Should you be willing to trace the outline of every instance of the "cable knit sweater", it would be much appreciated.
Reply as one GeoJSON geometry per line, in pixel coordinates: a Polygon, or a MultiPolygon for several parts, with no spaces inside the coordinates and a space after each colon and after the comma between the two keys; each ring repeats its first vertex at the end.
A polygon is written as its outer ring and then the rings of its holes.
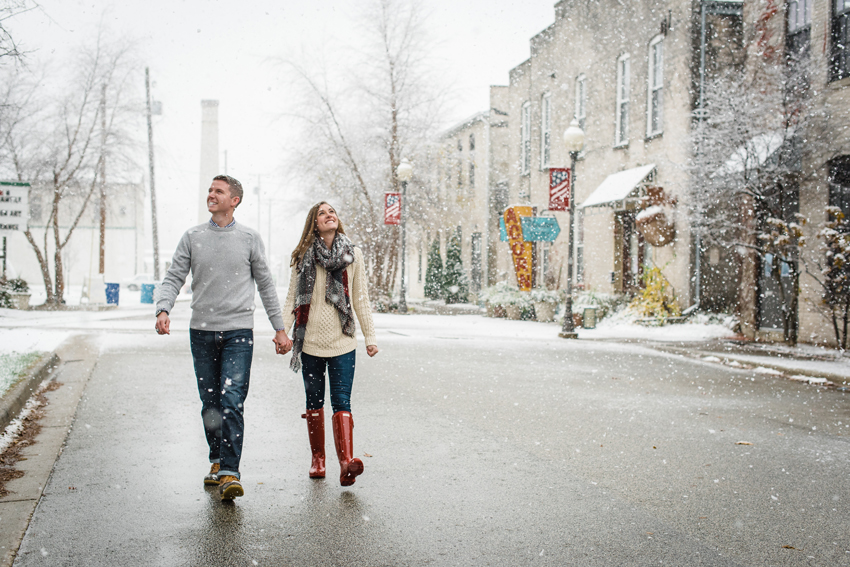
{"type": "MultiPolygon", "coordinates": [[[[334,306],[326,302],[325,295],[327,272],[322,266],[317,265],[315,285],[310,303],[310,308],[303,348],[303,352],[317,357],[334,357],[356,350],[356,338],[344,335],[338,314],[334,306]]],[[[375,334],[363,257],[360,247],[354,247],[354,262],[346,268],[349,284],[350,299],[367,346],[376,345],[375,334]]],[[[284,328],[290,332],[295,321],[294,306],[298,275],[297,270],[294,265],[291,270],[291,274],[288,293],[283,308],[284,328]]]]}

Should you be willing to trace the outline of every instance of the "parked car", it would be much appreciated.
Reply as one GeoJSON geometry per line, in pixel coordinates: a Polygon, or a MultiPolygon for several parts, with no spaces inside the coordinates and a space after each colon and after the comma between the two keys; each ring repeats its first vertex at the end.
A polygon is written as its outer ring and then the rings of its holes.
{"type": "Polygon", "coordinates": [[[136,274],[133,278],[125,280],[121,282],[122,287],[130,291],[136,291],[140,290],[142,284],[153,284],[157,283],[152,274],[136,274]]]}

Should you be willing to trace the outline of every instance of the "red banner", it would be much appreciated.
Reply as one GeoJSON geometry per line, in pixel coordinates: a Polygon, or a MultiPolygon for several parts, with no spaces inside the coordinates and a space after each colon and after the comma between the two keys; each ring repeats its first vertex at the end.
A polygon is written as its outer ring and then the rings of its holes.
{"type": "Polygon", "coordinates": [[[389,225],[399,225],[401,218],[401,194],[396,192],[389,192],[385,194],[384,224],[389,225]]]}
{"type": "Polygon", "coordinates": [[[566,211],[569,209],[570,187],[570,169],[566,168],[550,168],[549,201],[548,210],[553,211],[566,211]]]}

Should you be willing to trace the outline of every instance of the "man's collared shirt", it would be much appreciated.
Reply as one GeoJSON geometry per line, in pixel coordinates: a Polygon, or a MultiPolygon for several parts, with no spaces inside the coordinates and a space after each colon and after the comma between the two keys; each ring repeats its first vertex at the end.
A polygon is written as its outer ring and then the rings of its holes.
{"type": "Polygon", "coordinates": [[[236,223],[235,217],[234,219],[233,219],[231,223],[230,223],[224,227],[220,227],[211,218],[209,222],[212,227],[217,228],[232,228],[236,223]]]}

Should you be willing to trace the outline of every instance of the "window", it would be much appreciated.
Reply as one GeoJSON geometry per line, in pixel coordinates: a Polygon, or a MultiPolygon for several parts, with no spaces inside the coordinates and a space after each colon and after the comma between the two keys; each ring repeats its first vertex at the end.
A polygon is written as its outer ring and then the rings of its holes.
{"type": "Polygon", "coordinates": [[[627,54],[620,57],[617,62],[616,105],[616,117],[615,146],[628,145],[629,98],[630,66],[629,55],[627,54]]]}
{"type": "Polygon", "coordinates": [[[521,114],[521,154],[520,158],[521,174],[524,175],[528,175],[530,171],[530,102],[526,102],[522,105],[521,114]]]}
{"type": "Polygon", "coordinates": [[[812,0],[788,0],[786,9],[787,19],[786,50],[788,56],[796,58],[808,54],[810,42],[811,18],[811,4],[812,0]]]}
{"type": "Polygon", "coordinates": [[[584,283],[584,211],[577,211],[577,219],[576,256],[576,272],[575,277],[578,284],[584,283]]]}
{"type": "Polygon", "coordinates": [[[829,176],[828,180],[829,190],[829,206],[837,207],[841,209],[845,216],[845,226],[850,228],[850,155],[844,155],[833,159],[829,164],[829,176]]]}
{"type": "MultiPolygon", "coordinates": [[[[457,187],[459,188],[463,186],[462,172],[463,166],[462,153],[463,149],[462,142],[459,138],[457,141],[457,151],[458,153],[456,161],[457,175],[457,187]]],[[[460,194],[457,195],[460,197],[460,194]]]]}
{"type": "Polygon", "coordinates": [[[474,134],[469,134],[469,149],[470,151],[469,156],[468,185],[469,196],[471,197],[474,195],[475,179],[475,155],[473,152],[475,148],[475,139],[474,134]]]}
{"type": "Polygon", "coordinates": [[[850,76],[850,0],[833,0],[833,7],[834,11],[832,19],[830,64],[829,75],[830,81],[835,81],[850,76]]]}
{"type": "Polygon", "coordinates": [[[582,74],[576,80],[575,103],[575,116],[582,130],[586,130],[586,110],[587,90],[586,92],[587,83],[586,76],[582,74]]]}
{"type": "Polygon", "coordinates": [[[541,99],[541,112],[540,167],[541,170],[549,168],[550,158],[551,136],[551,100],[550,96],[547,92],[541,99]]]}
{"type": "Polygon", "coordinates": [[[649,52],[648,82],[647,105],[647,128],[646,135],[649,137],[661,134],[663,127],[662,121],[663,113],[663,44],[662,37],[658,37],[650,43],[649,52]]]}

